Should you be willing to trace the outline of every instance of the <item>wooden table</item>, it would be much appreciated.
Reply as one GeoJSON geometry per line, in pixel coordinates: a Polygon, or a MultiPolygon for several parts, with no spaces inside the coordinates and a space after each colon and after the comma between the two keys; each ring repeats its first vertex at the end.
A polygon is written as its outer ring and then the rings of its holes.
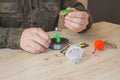
{"type": "MultiPolygon", "coordinates": [[[[49,49],[44,52],[45,53],[37,54],[30,54],[26,52],[21,50],[1,49],[0,50],[0,80],[120,80],[120,25],[110,23],[106,22],[98,22],[100,23],[95,23],[89,31],[84,34],[78,34],[65,29],[65,30],[62,31],[62,36],[68,38],[74,44],[85,42],[89,44],[89,47],[85,48],[84,49],[84,53],[78,64],[75,64],[65,56],[62,54],[61,54],[59,50],[53,50],[49,49]],[[109,40],[113,42],[117,45],[117,48],[116,49],[110,48],[105,48],[104,50],[100,51],[97,52],[97,55],[92,54],[92,52],[94,49],[93,42],[97,39],[109,40]]],[[[54,32],[50,32],[51,36],[51,38],[54,34],[54,32]]]]}

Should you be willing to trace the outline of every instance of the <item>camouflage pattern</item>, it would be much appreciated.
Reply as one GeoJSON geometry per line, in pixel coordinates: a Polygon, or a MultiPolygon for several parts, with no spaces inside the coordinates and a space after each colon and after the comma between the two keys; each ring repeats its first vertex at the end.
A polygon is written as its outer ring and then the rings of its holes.
{"type": "Polygon", "coordinates": [[[58,19],[58,14],[61,9],[66,9],[68,7],[74,7],[79,10],[85,11],[85,10],[84,6],[80,3],[79,3],[75,0],[0,0],[0,48],[13,48],[15,49],[20,48],[19,41],[20,43],[20,37],[22,33],[25,28],[35,27],[39,27],[45,30],[45,31],[49,31],[54,30],[57,25],[58,19]]]}

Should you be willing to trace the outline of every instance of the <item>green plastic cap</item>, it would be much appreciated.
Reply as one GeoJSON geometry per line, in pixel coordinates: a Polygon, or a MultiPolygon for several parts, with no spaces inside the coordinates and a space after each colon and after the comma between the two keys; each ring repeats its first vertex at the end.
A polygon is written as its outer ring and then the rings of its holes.
{"type": "Polygon", "coordinates": [[[66,10],[62,10],[59,12],[61,12],[65,15],[66,15],[72,11],[70,10],[64,9],[66,10]]]}

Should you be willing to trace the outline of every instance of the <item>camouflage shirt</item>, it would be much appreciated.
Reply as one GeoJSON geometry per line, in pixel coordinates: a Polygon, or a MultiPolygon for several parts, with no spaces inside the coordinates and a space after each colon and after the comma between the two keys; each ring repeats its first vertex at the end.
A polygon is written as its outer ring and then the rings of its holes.
{"type": "MultiPolygon", "coordinates": [[[[57,25],[58,19],[58,14],[61,9],[66,9],[68,7],[73,7],[77,9],[77,10],[86,11],[83,5],[75,0],[0,0],[0,48],[20,48],[20,38],[22,33],[24,29],[32,27],[39,27],[45,30],[46,31],[54,30],[57,25]]],[[[91,27],[89,25],[87,29],[91,27]]]]}

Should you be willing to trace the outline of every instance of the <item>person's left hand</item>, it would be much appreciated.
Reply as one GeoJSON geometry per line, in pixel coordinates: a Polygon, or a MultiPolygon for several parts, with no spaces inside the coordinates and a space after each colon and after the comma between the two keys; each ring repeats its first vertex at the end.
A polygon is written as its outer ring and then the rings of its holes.
{"type": "Polygon", "coordinates": [[[68,8],[66,9],[71,10],[73,11],[69,13],[65,18],[65,27],[66,27],[71,30],[75,32],[80,32],[84,30],[84,28],[85,30],[89,22],[89,20],[88,22],[89,14],[87,12],[83,11],[79,11],[74,8],[68,8]]]}

